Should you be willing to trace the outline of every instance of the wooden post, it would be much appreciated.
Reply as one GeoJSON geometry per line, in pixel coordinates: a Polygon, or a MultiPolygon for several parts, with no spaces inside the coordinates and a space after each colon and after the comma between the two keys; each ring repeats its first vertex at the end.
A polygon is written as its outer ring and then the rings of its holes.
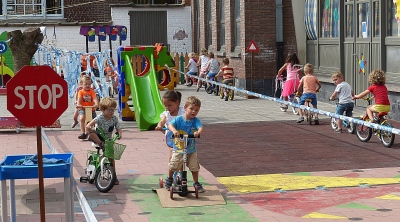
{"type": "Polygon", "coordinates": [[[41,126],[37,126],[36,128],[37,142],[37,149],[38,169],[39,188],[40,204],[40,214],[41,222],[45,222],[45,208],[44,189],[44,181],[43,166],[42,147],[42,141],[41,130],[41,126]]]}

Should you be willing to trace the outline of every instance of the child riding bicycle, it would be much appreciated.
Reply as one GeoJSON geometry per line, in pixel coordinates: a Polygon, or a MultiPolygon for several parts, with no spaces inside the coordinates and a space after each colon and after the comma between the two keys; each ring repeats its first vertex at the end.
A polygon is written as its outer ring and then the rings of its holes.
{"type": "MultiPolygon", "coordinates": [[[[223,79],[222,83],[228,85],[231,83],[232,84],[233,84],[234,76],[234,71],[232,67],[229,67],[229,60],[228,58],[224,58],[222,62],[223,63],[223,67],[220,70],[216,76],[217,77],[221,76],[221,74],[223,79]]],[[[226,90],[224,90],[225,101],[228,101],[228,95],[226,90]]]]}
{"type": "MultiPolygon", "coordinates": [[[[330,98],[331,101],[335,99],[337,95],[339,99],[339,100],[338,104],[336,108],[336,114],[341,115],[345,113],[347,117],[352,117],[352,113],[354,105],[353,99],[354,95],[354,93],[351,87],[348,83],[344,81],[344,77],[342,73],[337,71],[332,75],[332,79],[336,87],[335,91],[333,93],[330,98]]],[[[337,129],[335,129],[335,133],[341,133],[343,124],[341,120],[338,118],[336,119],[337,125],[337,129]]]]}
{"type": "MultiPolygon", "coordinates": [[[[316,76],[313,75],[314,70],[312,64],[308,63],[304,65],[304,71],[306,75],[301,78],[300,83],[298,87],[297,92],[301,92],[303,93],[301,97],[300,98],[299,105],[304,105],[307,98],[308,99],[312,99],[311,103],[313,106],[313,108],[317,108],[317,105],[316,92],[320,92],[319,91],[321,87],[321,84],[316,76]]],[[[300,118],[295,122],[300,123],[304,121],[303,110],[299,108],[299,112],[300,118]]],[[[315,119],[317,125],[318,117],[318,113],[315,113],[314,118],[315,119]]]]}
{"type": "Polygon", "coordinates": [[[369,75],[368,80],[371,85],[363,92],[359,94],[354,96],[354,99],[358,99],[362,98],[366,96],[370,93],[372,93],[375,99],[375,104],[373,105],[369,105],[366,109],[367,114],[370,122],[374,122],[374,113],[385,112],[389,112],[390,110],[390,102],[388,96],[388,91],[386,86],[385,85],[386,79],[384,71],[377,69],[372,71],[369,75]]]}
{"type": "MultiPolygon", "coordinates": [[[[98,145],[103,148],[105,148],[104,139],[98,129],[105,134],[103,135],[108,139],[112,139],[112,134],[115,129],[119,136],[118,139],[122,139],[122,131],[119,124],[118,117],[114,115],[117,106],[116,101],[108,97],[105,97],[100,100],[99,107],[102,113],[86,125],[86,131],[89,132],[89,139],[98,145]],[[96,127],[95,131],[91,130],[95,125],[96,127]]],[[[116,165],[115,167],[115,160],[110,158],[110,162],[113,164],[115,172],[116,165]]],[[[117,178],[114,184],[118,186],[119,182],[117,178]]]]}
{"type": "MultiPolygon", "coordinates": [[[[279,69],[277,77],[282,78],[282,75],[285,70],[287,71],[287,75],[285,83],[284,83],[282,95],[284,101],[288,101],[288,96],[294,94],[299,85],[299,81],[301,76],[301,74],[299,71],[299,67],[296,67],[295,64],[299,64],[300,62],[298,58],[296,53],[289,53],[286,58],[285,64],[279,69]]],[[[285,109],[289,108],[288,107],[285,103],[280,106],[285,109]]]]}

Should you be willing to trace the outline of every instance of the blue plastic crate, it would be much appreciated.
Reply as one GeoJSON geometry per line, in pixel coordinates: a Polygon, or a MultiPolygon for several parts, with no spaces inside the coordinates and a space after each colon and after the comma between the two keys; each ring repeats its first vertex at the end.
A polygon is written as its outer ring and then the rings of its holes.
{"type": "MultiPolygon", "coordinates": [[[[27,156],[32,156],[32,154],[28,154],[24,155],[14,155],[6,156],[4,160],[0,164],[0,180],[17,179],[29,179],[38,178],[38,165],[13,165],[17,161],[23,159],[27,156]]],[[[71,167],[73,167],[73,153],[65,153],[61,154],[43,154],[43,157],[46,158],[51,159],[51,158],[64,160],[67,163],[47,164],[43,164],[43,170],[44,178],[53,178],[70,177],[71,171],[71,167]]]]}

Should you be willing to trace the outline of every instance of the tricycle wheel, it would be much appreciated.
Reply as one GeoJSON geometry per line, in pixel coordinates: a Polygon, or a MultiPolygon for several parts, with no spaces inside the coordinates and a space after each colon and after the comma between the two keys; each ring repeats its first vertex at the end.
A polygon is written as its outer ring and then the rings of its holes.
{"type": "Polygon", "coordinates": [[[194,186],[195,192],[195,196],[197,200],[198,198],[198,193],[199,195],[198,188],[197,186],[194,186]]]}
{"type": "Polygon", "coordinates": [[[97,189],[101,192],[106,193],[112,189],[115,184],[116,178],[116,174],[114,168],[110,165],[108,164],[103,166],[103,177],[100,171],[100,166],[96,173],[95,180],[95,184],[97,189]]]}
{"type": "MultiPolygon", "coordinates": [[[[87,164],[87,166],[91,165],[95,165],[93,162],[93,158],[91,155],[88,159],[87,164]]],[[[89,175],[88,177],[88,182],[89,184],[93,184],[95,180],[95,176],[94,179],[89,179],[89,175]]]]}
{"type": "Polygon", "coordinates": [[[172,186],[169,188],[170,194],[170,199],[174,200],[173,199],[173,192],[174,194],[173,190],[174,190],[172,186]]]}

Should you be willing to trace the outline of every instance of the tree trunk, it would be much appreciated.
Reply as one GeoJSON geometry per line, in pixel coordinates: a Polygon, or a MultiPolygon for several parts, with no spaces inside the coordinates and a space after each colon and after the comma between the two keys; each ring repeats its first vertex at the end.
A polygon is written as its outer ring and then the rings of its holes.
{"type": "Polygon", "coordinates": [[[26,65],[30,65],[31,60],[34,55],[38,49],[38,45],[42,43],[44,37],[39,28],[27,28],[22,34],[21,30],[15,30],[7,33],[7,38],[10,39],[9,44],[14,60],[14,73],[17,73],[22,67],[26,65]]]}

